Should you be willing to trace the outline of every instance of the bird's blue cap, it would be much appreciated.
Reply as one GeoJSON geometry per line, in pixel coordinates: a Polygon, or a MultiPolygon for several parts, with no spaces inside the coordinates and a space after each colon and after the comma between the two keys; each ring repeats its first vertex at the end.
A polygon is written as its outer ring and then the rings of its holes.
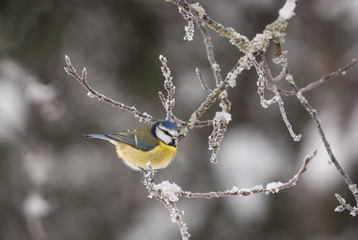
{"type": "Polygon", "coordinates": [[[173,122],[169,121],[163,121],[159,122],[160,124],[170,130],[177,130],[177,127],[173,122]]]}
{"type": "Polygon", "coordinates": [[[155,123],[154,123],[151,129],[152,134],[155,136],[156,136],[155,130],[156,128],[159,124],[166,128],[170,130],[177,130],[177,127],[173,122],[169,121],[159,121],[155,123]]]}

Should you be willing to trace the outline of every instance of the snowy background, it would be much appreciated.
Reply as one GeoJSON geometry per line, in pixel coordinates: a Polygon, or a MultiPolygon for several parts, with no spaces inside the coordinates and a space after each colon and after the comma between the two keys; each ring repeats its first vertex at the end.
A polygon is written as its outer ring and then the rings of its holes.
{"type": "MultiPolygon", "coordinates": [[[[167,57],[177,90],[174,113],[182,119],[187,119],[206,97],[195,74],[195,68],[199,67],[211,88],[214,83],[200,34],[197,30],[191,43],[183,40],[185,22],[175,6],[162,0],[149,1],[143,0],[126,1],[116,0],[1,0],[0,8],[0,240],[50,239],[54,240],[151,239],[161,240],[180,239],[179,230],[161,204],[147,196],[140,174],[129,169],[117,159],[112,144],[83,138],[82,133],[113,133],[141,125],[130,114],[86,96],[86,91],[64,72],[64,56],[68,54],[78,71],[87,67],[89,84],[102,93],[158,117],[166,117],[156,92],[163,89],[163,78],[160,68],[159,54],[167,57]],[[38,222],[39,218],[46,233],[42,234],[38,222]]],[[[319,152],[296,187],[271,195],[256,195],[245,198],[227,198],[207,200],[183,199],[179,201],[179,208],[185,211],[184,219],[187,223],[193,239],[266,239],[350,240],[358,235],[357,220],[346,213],[335,213],[334,209],[338,204],[333,193],[339,193],[353,203],[352,196],[335,168],[328,164],[328,158],[313,123],[303,108],[294,97],[283,97],[287,113],[296,133],[303,133],[299,143],[293,142],[283,122],[276,104],[265,110],[260,105],[256,84],[257,77],[252,69],[240,75],[236,87],[230,91],[232,121],[223,142],[217,165],[210,164],[207,140],[211,128],[192,131],[180,144],[176,161],[156,175],[156,181],[169,180],[190,191],[226,190],[234,187],[249,187],[274,181],[285,181],[292,177],[299,168],[304,157],[318,146],[319,152]]],[[[289,24],[284,48],[288,50],[289,68],[300,88],[339,68],[358,56],[358,0],[314,0],[300,2],[289,24]]],[[[358,183],[358,67],[306,94],[309,101],[317,109],[336,156],[355,182],[358,183]]],[[[251,39],[276,17],[285,1],[251,0],[208,0],[200,2],[210,17],[226,26],[230,26],[251,39]]],[[[217,60],[224,74],[232,68],[241,54],[225,40],[211,30],[217,60]]],[[[203,116],[213,118],[215,109],[203,116]]]]}

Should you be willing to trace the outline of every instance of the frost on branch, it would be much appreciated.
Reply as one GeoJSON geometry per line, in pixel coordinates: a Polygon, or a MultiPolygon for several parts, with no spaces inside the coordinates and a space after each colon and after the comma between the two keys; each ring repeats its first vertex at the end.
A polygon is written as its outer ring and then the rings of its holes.
{"type": "Polygon", "coordinates": [[[191,21],[188,21],[188,25],[184,27],[185,33],[184,40],[191,41],[193,40],[194,32],[194,24],[193,20],[189,20],[191,21]]]}
{"type": "Polygon", "coordinates": [[[285,184],[281,182],[272,182],[266,185],[266,190],[267,190],[266,194],[273,193],[278,193],[281,188],[282,190],[282,186],[285,184]]]}
{"type": "Polygon", "coordinates": [[[265,194],[273,193],[277,193],[281,190],[289,188],[295,186],[300,177],[307,169],[307,167],[311,160],[315,157],[317,153],[317,148],[311,154],[306,156],[303,160],[303,164],[296,174],[288,181],[283,183],[278,181],[269,183],[264,187],[261,185],[257,185],[251,188],[240,188],[240,189],[235,186],[233,186],[231,190],[221,191],[214,192],[214,191],[202,193],[198,193],[187,191],[182,191],[179,195],[188,198],[204,198],[208,199],[221,197],[228,196],[249,196],[253,194],[262,193],[267,193],[265,194]]]}
{"type": "MultiPolygon", "coordinates": [[[[156,171],[151,169],[151,165],[149,162],[148,166],[150,170],[142,172],[143,176],[143,183],[149,193],[150,198],[154,197],[162,203],[169,212],[172,222],[178,224],[181,234],[183,240],[188,240],[190,236],[186,223],[183,221],[184,211],[179,210],[175,203],[179,200],[179,197],[194,198],[205,198],[207,199],[228,196],[247,196],[259,193],[276,193],[283,189],[289,188],[295,185],[299,178],[306,170],[309,163],[317,153],[315,149],[312,153],[304,158],[302,166],[293,178],[286,182],[274,182],[267,184],[265,189],[262,185],[258,185],[251,188],[238,188],[234,185],[230,190],[214,192],[214,191],[203,193],[195,193],[182,190],[181,187],[174,183],[170,183],[169,181],[164,181],[159,184],[155,184],[153,180],[156,171]]],[[[227,113],[217,113],[215,120],[220,122],[229,121],[231,120],[231,116],[227,113]]]]}
{"type": "Polygon", "coordinates": [[[230,113],[226,112],[216,112],[216,114],[213,123],[213,131],[209,137],[209,150],[213,151],[211,156],[210,161],[215,164],[217,163],[217,157],[220,147],[220,145],[223,139],[225,133],[227,129],[227,124],[231,121],[231,117],[230,113]]]}
{"type": "Polygon", "coordinates": [[[161,70],[165,79],[164,84],[164,88],[166,89],[167,93],[167,97],[165,97],[163,93],[159,90],[159,97],[166,111],[167,116],[166,117],[167,120],[172,120],[173,116],[172,112],[175,105],[175,100],[173,96],[174,96],[175,92],[175,87],[172,80],[174,78],[171,76],[171,72],[167,65],[167,60],[164,56],[160,55],[159,58],[162,64],[161,70]]]}
{"type": "Polygon", "coordinates": [[[249,58],[254,66],[259,77],[258,78],[257,87],[258,85],[258,93],[260,97],[262,106],[265,108],[272,104],[277,102],[279,107],[280,112],[286,126],[290,134],[294,141],[299,141],[301,138],[301,134],[296,135],[293,130],[292,126],[287,117],[286,111],[284,107],[284,103],[277,88],[276,83],[282,79],[286,74],[286,69],[284,68],[280,74],[279,77],[275,78],[272,75],[269,67],[267,63],[266,58],[263,54],[261,54],[262,62],[258,63],[255,57],[250,53],[249,58]],[[265,101],[264,94],[265,88],[271,91],[276,95],[271,99],[265,101]]]}
{"type": "Polygon", "coordinates": [[[340,204],[333,210],[336,212],[343,212],[345,210],[349,211],[351,216],[354,217],[356,217],[358,214],[358,206],[353,207],[349,204],[346,201],[341,195],[337,194],[335,194],[336,197],[340,204]]]}
{"type": "Polygon", "coordinates": [[[195,4],[191,4],[192,8],[196,10],[197,11],[199,15],[199,19],[202,19],[206,14],[206,12],[205,10],[202,6],[201,7],[199,3],[193,3],[195,4]]]}
{"type": "Polygon", "coordinates": [[[194,25],[193,16],[191,12],[182,7],[178,6],[179,11],[182,15],[184,19],[188,22],[188,25],[184,27],[185,33],[184,40],[191,41],[193,40],[194,32],[194,25]]]}

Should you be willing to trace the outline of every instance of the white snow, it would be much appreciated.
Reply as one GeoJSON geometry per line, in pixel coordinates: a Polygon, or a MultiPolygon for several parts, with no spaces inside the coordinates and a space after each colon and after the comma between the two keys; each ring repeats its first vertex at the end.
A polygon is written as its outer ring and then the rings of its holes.
{"type": "Polygon", "coordinates": [[[294,0],[287,0],[283,7],[279,10],[279,16],[286,20],[288,20],[294,16],[295,15],[294,10],[296,6],[296,1],[294,0]]]}
{"type": "Polygon", "coordinates": [[[231,191],[229,192],[234,193],[236,193],[240,190],[235,186],[233,186],[231,191]]]}
{"type": "Polygon", "coordinates": [[[201,6],[200,5],[199,3],[195,3],[190,5],[198,12],[200,20],[201,19],[207,14],[206,13],[205,9],[201,6]]]}
{"type": "Polygon", "coordinates": [[[161,195],[162,195],[170,201],[173,202],[177,202],[179,199],[177,195],[181,190],[181,187],[174,183],[170,183],[169,181],[164,181],[159,184],[155,185],[153,188],[153,190],[157,191],[161,191],[161,195]]]}
{"type": "Polygon", "coordinates": [[[342,212],[346,209],[341,205],[337,206],[334,210],[336,212],[342,212]]]}
{"type": "Polygon", "coordinates": [[[284,184],[281,182],[270,182],[272,183],[268,183],[266,187],[266,189],[270,191],[272,193],[277,193],[281,190],[280,189],[284,184]]]}
{"type": "Polygon", "coordinates": [[[186,26],[184,27],[185,33],[184,40],[191,41],[193,40],[194,32],[194,23],[191,19],[191,21],[188,21],[188,26],[186,26]]]}
{"type": "Polygon", "coordinates": [[[88,91],[87,96],[91,97],[89,98],[94,98],[95,97],[93,93],[89,92],[88,91]]]}
{"type": "Polygon", "coordinates": [[[226,112],[216,112],[214,120],[217,121],[221,121],[225,123],[229,123],[231,120],[231,114],[226,112]]]}

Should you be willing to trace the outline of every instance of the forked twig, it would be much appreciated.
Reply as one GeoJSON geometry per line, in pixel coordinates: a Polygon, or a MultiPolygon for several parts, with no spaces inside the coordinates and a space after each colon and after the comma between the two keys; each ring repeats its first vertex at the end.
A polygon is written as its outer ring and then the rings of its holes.
{"type": "Polygon", "coordinates": [[[164,88],[166,89],[167,93],[167,97],[165,97],[163,93],[159,90],[159,96],[162,103],[165,109],[167,114],[166,119],[172,122],[174,118],[173,109],[175,105],[174,92],[175,94],[175,87],[172,80],[174,78],[171,76],[171,72],[167,65],[167,60],[164,56],[160,55],[159,58],[162,64],[161,70],[165,79],[164,84],[164,88]]]}

